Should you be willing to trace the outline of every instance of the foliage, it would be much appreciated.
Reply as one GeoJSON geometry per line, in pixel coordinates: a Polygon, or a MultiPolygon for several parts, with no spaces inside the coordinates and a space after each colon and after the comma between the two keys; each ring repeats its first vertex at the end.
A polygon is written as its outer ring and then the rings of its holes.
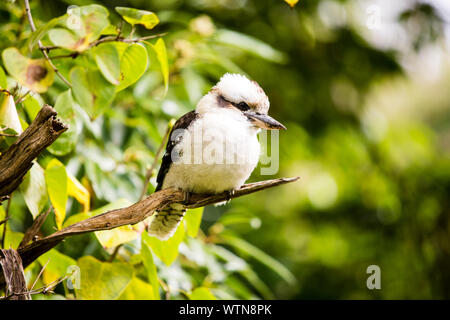
{"type": "MultiPolygon", "coordinates": [[[[98,299],[175,299],[338,298],[448,298],[450,290],[449,219],[450,169],[448,105],[449,58],[444,50],[440,76],[430,83],[409,72],[423,62],[405,66],[428,50],[442,50],[444,22],[433,5],[403,3],[393,22],[406,35],[402,43],[381,44],[379,31],[367,27],[366,7],[351,1],[235,1],[143,1],[137,0],[119,1],[116,8],[107,1],[30,1],[37,30],[32,33],[21,1],[0,3],[0,118],[1,132],[14,135],[21,132],[34,118],[44,102],[53,105],[70,128],[38,158],[11,201],[4,245],[16,248],[33,219],[52,206],[52,212],[42,229],[43,234],[112,209],[123,207],[139,200],[147,170],[151,165],[170,120],[192,110],[200,97],[226,72],[246,73],[261,84],[271,100],[271,113],[289,128],[280,134],[279,176],[301,176],[301,182],[237,199],[227,206],[190,210],[174,237],[164,243],[143,232],[145,223],[69,238],[25,269],[31,287],[45,263],[49,262],[35,287],[45,285],[67,274],[69,266],[77,265],[81,271],[80,288],[70,289],[65,281],[55,289],[59,298],[98,299]],[[382,267],[382,291],[366,289],[366,268],[373,263],[382,267]],[[49,55],[58,70],[72,85],[68,88],[44,58],[37,42],[49,48],[49,55]]],[[[0,136],[0,153],[16,138],[0,136]]],[[[251,179],[265,179],[258,167],[251,179]]],[[[4,219],[7,201],[0,208],[0,221],[4,219]]],[[[153,176],[147,192],[152,193],[156,184],[153,176]]]]}

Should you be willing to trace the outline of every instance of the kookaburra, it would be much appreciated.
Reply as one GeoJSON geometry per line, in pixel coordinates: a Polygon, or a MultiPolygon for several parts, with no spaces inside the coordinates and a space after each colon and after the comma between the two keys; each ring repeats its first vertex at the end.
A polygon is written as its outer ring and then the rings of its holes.
{"type": "MultiPolygon", "coordinates": [[[[158,175],[156,191],[171,187],[184,191],[187,195],[191,192],[195,193],[214,194],[226,191],[231,193],[242,186],[257,165],[260,154],[260,146],[257,138],[257,134],[261,128],[271,130],[286,129],[283,125],[268,115],[269,105],[269,99],[260,86],[254,81],[249,80],[243,75],[226,73],[220,80],[198,103],[196,109],[182,116],[173,126],[158,175]]],[[[173,235],[184,216],[185,210],[182,204],[172,204],[156,213],[148,228],[149,234],[165,241],[173,235]]]]}

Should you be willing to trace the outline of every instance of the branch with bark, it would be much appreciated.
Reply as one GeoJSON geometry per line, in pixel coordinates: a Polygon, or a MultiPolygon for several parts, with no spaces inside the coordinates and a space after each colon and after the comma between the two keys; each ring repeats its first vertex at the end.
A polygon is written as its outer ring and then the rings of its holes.
{"type": "Polygon", "coordinates": [[[33,164],[33,160],[46,148],[50,145],[64,132],[69,128],[58,119],[56,111],[50,105],[44,105],[39,112],[36,117],[30,125],[4,153],[0,155],[0,202],[8,197],[19,185],[26,174],[33,164]]]}
{"type": "MultiPolygon", "coordinates": [[[[17,250],[23,262],[23,267],[25,268],[40,256],[54,247],[67,237],[92,232],[112,229],[126,225],[134,225],[144,220],[149,217],[156,211],[160,210],[166,206],[173,203],[178,203],[182,204],[187,208],[197,208],[243,196],[269,188],[296,181],[300,178],[296,177],[293,178],[284,178],[269,180],[246,184],[236,191],[231,195],[227,192],[216,194],[190,194],[188,201],[185,201],[187,195],[182,191],[171,188],[161,190],[152,194],[146,198],[128,207],[114,210],[92,217],[69,226],[50,235],[40,239],[36,239],[35,235],[29,235],[29,239],[35,239],[29,244],[23,245],[17,250]]],[[[0,277],[0,284],[3,284],[4,279],[0,277]]]]}

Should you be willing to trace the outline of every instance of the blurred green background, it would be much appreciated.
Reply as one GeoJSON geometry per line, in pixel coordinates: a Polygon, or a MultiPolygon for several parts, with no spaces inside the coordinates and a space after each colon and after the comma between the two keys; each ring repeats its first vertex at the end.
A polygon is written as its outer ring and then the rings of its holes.
{"type": "MultiPolygon", "coordinates": [[[[263,87],[271,102],[270,114],[289,128],[279,134],[279,172],[273,176],[263,176],[257,168],[250,181],[281,177],[301,176],[300,181],[240,198],[223,207],[207,207],[204,212],[200,236],[186,240],[179,248],[180,256],[169,268],[157,260],[158,274],[172,289],[173,297],[177,298],[177,289],[188,291],[199,284],[209,287],[218,298],[335,299],[450,299],[450,6],[445,0],[415,1],[360,1],[302,0],[293,8],[281,0],[173,0],[81,1],[32,1],[35,20],[46,21],[65,13],[68,5],[101,4],[109,9],[111,23],[118,25],[119,17],[114,11],[114,6],[127,6],[156,12],[161,21],[154,33],[168,32],[164,37],[168,51],[170,71],[169,90],[164,98],[160,70],[152,63],[139,82],[119,94],[104,116],[91,123],[83,123],[79,141],[73,154],[59,158],[78,179],[87,179],[95,195],[91,208],[98,208],[119,198],[134,202],[139,198],[146,169],[151,163],[169,120],[192,110],[197,102],[226,71],[247,74],[263,87]],[[378,265],[381,270],[381,290],[369,290],[366,286],[368,265],[378,265]]],[[[106,261],[111,251],[102,249],[92,234],[69,239],[58,247],[59,251],[75,259],[87,254],[106,261]]],[[[2,50],[17,38],[21,6],[7,1],[1,7],[0,46],[2,50]]],[[[13,219],[11,228],[21,233],[31,220],[18,193],[12,205],[13,219]]],[[[58,78],[45,96],[51,103],[65,86],[58,78]]],[[[126,261],[135,254],[132,245],[126,245],[117,259],[126,261]]],[[[81,211],[79,204],[69,200],[68,216],[81,211]]],[[[135,34],[146,35],[146,30],[138,28],[135,34]]]]}

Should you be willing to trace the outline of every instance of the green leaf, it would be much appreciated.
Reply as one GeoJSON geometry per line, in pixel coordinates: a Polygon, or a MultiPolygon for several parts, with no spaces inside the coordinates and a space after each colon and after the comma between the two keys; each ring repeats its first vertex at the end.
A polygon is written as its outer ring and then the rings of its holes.
{"type": "Polygon", "coordinates": [[[8,128],[12,129],[19,134],[23,132],[22,126],[18,115],[13,96],[7,92],[0,92],[0,124],[8,128]]]}
{"type": "Polygon", "coordinates": [[[148,29],[152,29],[159,23],[159,19],[155,13],[148,11],[125,7],[116,7],[115,9],[123,18],[127,22],[132,25],[139,24],[143,26],[148,29]]]}
{"type": "Polygon", "coordinates": [[[163,39],[159,38],[154,45],[150,45],[154,50],[156,54],[158,62],[159,62],[161,70],[163,77],[165,88],[165,93],[167,92],[169,80],[169,68],[167,54],[165,43],[163,39]]]}
{"type": "Polygon", "coordinates": [[[130,283],[125,290],[118,299],[121,300],[155,300],[154,292],[152,286],[136,277],[133,277],[130,283]]]}
{"type": "Polygon", "coordinates": [[[48,196],[46,186],[44,173],[44,169],[35,161],[29,172],[25,175],[24,179],[19,188],[22,193],[25,200],[26,204],[32,215],[34,220],[44,208],[48,200],[48,196]]]}
{"type": "Polygon", "coordinates": [[[160,240],[155,237],[150,236],[145,240],[151,248],[153,252],[160,259],[168,266],[174,262],[178,255],[178,248],[180,244],[183,240],[185,235],[185,231],[183,223],[180,223],[175,233],[172,237],[165,241],[160,240]]]}
{"type": "Polygon", "coordinates": [[[47,266],[44,270],[44,275],[43,279],[45,284],[48,284],[66,275],[70,272],[69,267],[77,265],[76,261],[72,258],[68,256],[61,253],[55,249],[52,249],[39,257],[38,262],[43,266],[48,262],[47,266]]]}
{"type": "Polygon", "coordinates": [[[96,47],[94,51],[94,57],[98,67],[106,80],[115,85],[119,85],[120,69],[120,58],[119,53],[116,46],[112,43],[103,43],[96,47]]]}
{"type": "Polygon", "coordinates": [[[108,12],[106,8],[96,4],[80,7],[72,8],[70,12],[61,17],[60,24],[63,28],[55,28],[48,31],[49,37],[53,44],[67,49],[81,52],[89,48],[91,41],[95,41],[109,25],[108,12]]]}
{"type": "Polygon", "coordinates": [[[61,17],[56,17],[58,18],[54,18],[45,24],[40,27],[28,38],[26,47],[27,47],[29,52],[31,53],[37,44],[48,31],[55,26],[61,21],[61,17]]]}
{"type": "Polygon", "coordinates": [[[2,67],[0,65],[0,88],[3,89],[7,89],[7,80],[6,75],[2,67]]]}
{"type": "Polygon", "coordinates": [[[156,266],[154,263],[153,256],[150,248],[149,241],[150,236],[145,232],[142,233],[141,250],[141,254],[143,263],[147,273],[148,280],[152,286],[154,294],[155,299],[160,299],[159,290],[159,285],[156,266]]]}
{"type": "Polygon", "coordinates": [[[119,298],[120,296],[131,282],[133,277],[133,267],[127,263],[112,263],[102,262],[90,256],[86,256],[78,259],[78,266],[80,267],[81,277],[80,283],[81,287],[78,291],[79,297],[80,299],[91,300],[111,300],[119,298]]]}
{"type": "Polygon", "coordinates": [[[223,29],[216,32],[213,37],[213,41],[240,49],[266,60],[278,63],[285,63],[287,59],[287,55],[273,48],[269,45],[260,40],[241,33],[229,30],[223,29]]]}
{"type": "Polygon", "coordinates": [[[71,90],[69,89],[59,95],[56,100],[54,108],[57,112],[59,117],[69,126],[68,130],[58,137],[48,148],[49,152],[53,154],[58,156],[62,156],[67,154],[71,152],[74,148],[76,144],[79,135],[77,125],[76,116],[74,110],[74,105],[75,103],[72,97],[71,90]]]}
{"type": "Polygon", "coordinates": [[[217,300],[217,298],[212,294],[208,288],[204,287],[198,287],[190,294],[189,295],[189,299],[192,300],[217,300]]]}
{"type": "Polygon", "coordinates": [[[34,120],[39,111],[40,111],[41,107],[38,101],[33,97],[29,95],[28,95],[24,101],[22,103],[26,112],[31,120],[34,120]]]}
{"type": "Polygon", "coordinates": [[[199,207],[201,208],[191,209],[187,210],[184,220],[186,221],[187,234],[190,236],[195,238],[197,236],[199,228],[201,223],[204,207],[199,207]]]}
{"type": "Polygon", "coordinates": [[[117,91],[121,91],[135,82],[142,76],[145,71],[147,67],[148,61],[148,55],[146,49],[142,45],[138,44],[130,44],[123,53],[121,57],[120,66],[120,82],[116,89],[117,91]]]}
{"type": "Polygon", "coordinates": [[[54,78],[54,71],[45,59],[30,59],[22,55],[17,48],[7,48],[2,53],[3,62],[9,74],[15,78],[20,84],[36,92],[45,92],[53,82],[54,78]]]}
{"type": "Polygon", "coordinates": [[[290,284],[295,284],[296,280],[295,276],[285,267],[279,262],[262,251],[244,240],[230,235],[223,234],[221,237],[225,243],[251,256],[272,270],[276,273],[283,279],[290,284]]]}
{"type": "Polygon", "coordinates": [[[70,77],[72,84],[72,89],[74,97],[79,104],[88,114],[93,119],[94,119],[103,113],[111,104],[115,96],[115,87],[106,80],[105,79],[98,70],[86,70],[80,66],[75,66],[70,73],[70,77]]]}
{"type": "Polygon", "coordinates": [[[75,51],[82,51],[88,48],[89,44],[88,39],[84,37],[84,38],[79,39],[75,33],[66,29],[62,28],[54,28],[49,31],[48,34],[50,41],[56,46],[75,51]]]}
{"type": "Polygon", "coordinates": [[[45,179],[48,193],[55,212],[55,218],[58,229],[61,229],[65,216],[66,204],[68,199],[67,184],[67,175],[66,170],[63,164],[56,159],[52,159],[47,166],[45,170],[45,179]]]}

